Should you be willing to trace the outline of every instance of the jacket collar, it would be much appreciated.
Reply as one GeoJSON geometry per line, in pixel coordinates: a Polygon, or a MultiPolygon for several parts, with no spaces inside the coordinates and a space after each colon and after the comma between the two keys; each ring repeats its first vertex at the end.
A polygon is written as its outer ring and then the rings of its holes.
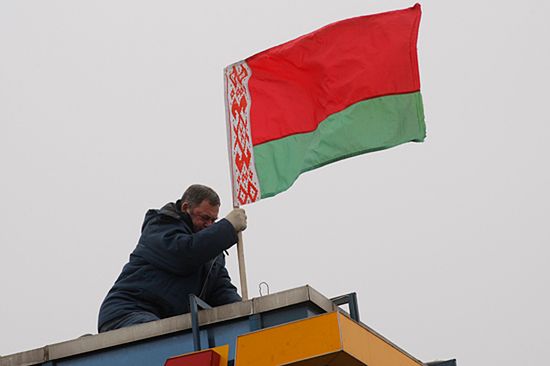
{"type": "Polygon", "coordinates": [[[180,200],[168,203],[159,210],[159,214],[165,215],[173,218],[182,221],[189,226],[192,230],[194,232],[193,224],[191,218],[187,213],[180,210],[181,205],[180,200]]]}

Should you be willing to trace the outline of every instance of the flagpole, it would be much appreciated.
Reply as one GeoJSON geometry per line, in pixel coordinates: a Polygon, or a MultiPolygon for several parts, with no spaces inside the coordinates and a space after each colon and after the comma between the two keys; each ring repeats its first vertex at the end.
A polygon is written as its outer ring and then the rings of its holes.
{"type": "MultiPolygon", "coordinates": [[[[239,271],[240,278],[241,292],[242,300],[244,301],[248,300],[248,289],[247,282],[245,261],[244,254],[244,246],[243,242],[242,231],[237,234],[238,238],[237,247],[237,251],[239,271]]],[[[233,207],[236,208],[240,208],[238,203],[234,198],[233,207]]]]}
{"type": "Polygon", "coordinates": [[[240,278],[241,289],[242,299],[244,301],[248,300],[248,288],[247,283],[245,263],[244,254],[244,247],[243,243],[242,232],[238,232],[238,236],[237,251],[238,255],[238,259],[240,278]]]}

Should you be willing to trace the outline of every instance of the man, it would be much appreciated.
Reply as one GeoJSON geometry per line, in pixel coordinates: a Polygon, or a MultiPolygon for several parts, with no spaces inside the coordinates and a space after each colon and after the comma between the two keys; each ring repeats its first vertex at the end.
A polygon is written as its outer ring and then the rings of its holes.
{"type": "Polygon", "coordinates": [[[242,208],[233,209],[224,219],[217,221],[220,203],[219,197],[211,188],[201,185],[192,185],[184,193],[180,200],[167,204],[159,210],[149,210],[146,214],[140,239],[128,262],[101,305],[98,322],[99,333],[136,324],[148,322],[189,312],[188,294],[195,294],[212,306],[242,301],[236,289],[232,284],[225,266],[224,252],[238,241],[237,234],[246,228],[246,215],[242,208]]]}

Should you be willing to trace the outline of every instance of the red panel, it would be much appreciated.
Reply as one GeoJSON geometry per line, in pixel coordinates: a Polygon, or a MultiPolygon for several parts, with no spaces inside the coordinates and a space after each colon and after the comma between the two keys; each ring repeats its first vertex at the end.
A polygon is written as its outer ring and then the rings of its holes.
{"type": "Polygon", "coordinates": [[[219,354],[211,350],[207,350],[198,352],[174,357],[169,359],[165,362],[165,366],[219,366],[220,362],[220,358],[219,354]]]}
{"type": "Polygon", "coordinates": [[[315,131],[319,123],[329,116],[363,100],[381,96],[415,92],[420,89],[416,49],[416,44],[421,11],[419,4],[411,8],[349,19],[331,24],[304,36],[254,55],[245,60],[253,72],[248,84],[251,97],[250,118],[253,146],[294,134],[315,131]]]}

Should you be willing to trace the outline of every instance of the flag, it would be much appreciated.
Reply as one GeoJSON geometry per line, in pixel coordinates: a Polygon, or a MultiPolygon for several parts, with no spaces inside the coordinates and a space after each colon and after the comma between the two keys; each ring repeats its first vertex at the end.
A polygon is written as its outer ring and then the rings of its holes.
{"type": "Polygon", "coordinates": [[[313,32],[251,56],[224,68],[227,127],[234,202],[243,205],[273,196],[289,188],[300,174],[348,157],[388,148],[411,141],[422,142],[426,136],[416,47],[421,11],[420,4],[410,8],[348,19],[330,24],[313,32]]]}

